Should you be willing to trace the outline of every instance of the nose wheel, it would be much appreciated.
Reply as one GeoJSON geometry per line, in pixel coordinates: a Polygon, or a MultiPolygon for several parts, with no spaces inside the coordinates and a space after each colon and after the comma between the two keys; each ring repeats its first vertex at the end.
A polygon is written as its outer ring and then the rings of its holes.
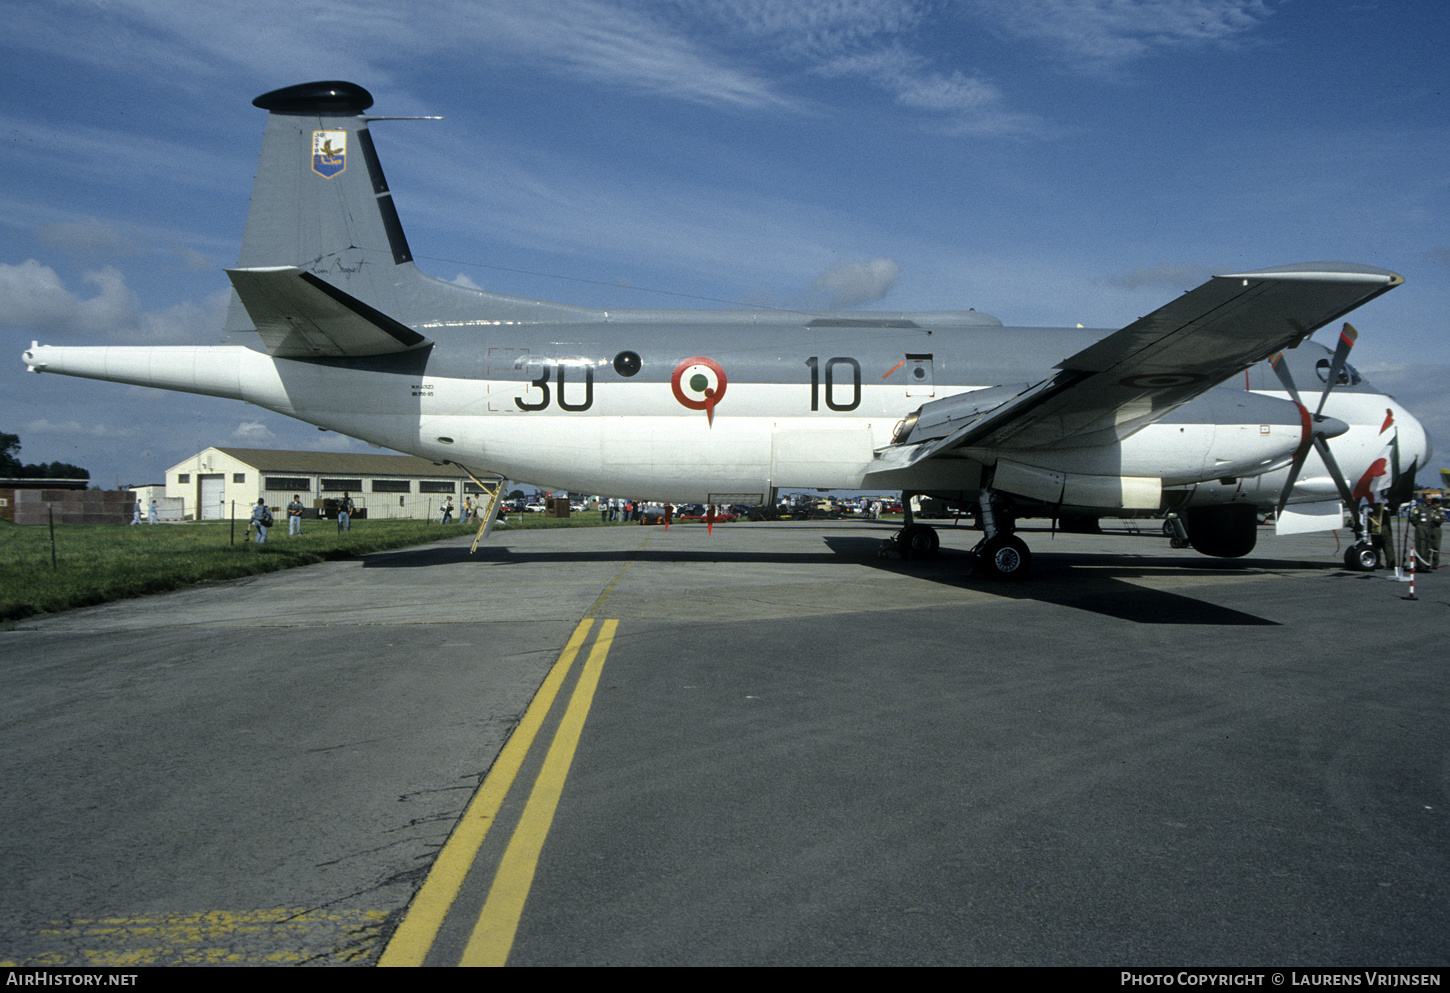
{"type": "Polygon", "coordinates": [[[1370,542],[1357,542],[1345,550],[1344,561],[1347,568],[1353,571],[1374,571],[1378,565],[1378,553],[1370,542]]]}

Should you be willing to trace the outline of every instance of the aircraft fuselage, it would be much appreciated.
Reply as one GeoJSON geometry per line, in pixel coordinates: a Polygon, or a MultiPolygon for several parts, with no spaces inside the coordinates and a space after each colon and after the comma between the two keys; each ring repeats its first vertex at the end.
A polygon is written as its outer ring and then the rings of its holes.
{"type": "MultiPolygon", "coordinates": [[[[888,446],[908,415],[930,401],[1006,383],[1032,383],[1051,375],[1050,358],[1079,351],[1109,333],[1103,330],[1007,328],[971,311],[953,324],[949,315],[829,316],[774,312],[710,315],[684,311],[610,314],[606,320],[572,324],[434,322],[420,326],[439,340],[427,349],[366,358],[287,359],[246,347],[32,349],[26,361],[43,370],[238,399],[382,446],[561,489],[683,502],[762,502],[779,488],[859,489],[873,452],[888,446]]],[[[1154,477],[1165,489],[1256,472],[1291,455],[1301,434],[1296,407],[1239,390],[1216,390],[1111,443],[1022,453],[1025,465],[1093,477],[1154,477]]],[[[959,462],[931,463],[896,481],[902,488],[972,494],[977,478],[959,462]]],[[[981,453],[993,462],[1011,452],[981,453]]]]}

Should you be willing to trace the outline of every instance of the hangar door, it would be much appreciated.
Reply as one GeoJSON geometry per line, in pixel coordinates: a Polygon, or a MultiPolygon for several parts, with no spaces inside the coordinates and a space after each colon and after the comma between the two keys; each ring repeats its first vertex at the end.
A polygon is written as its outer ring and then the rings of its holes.
{"type": "Polygon", "coordinates": [[[199,507],[198,520],[220,520],[224,518],[224,495],[225,491],[224,474],[200,474],[198,480],[199,494],[198,492],[199,507]]]}

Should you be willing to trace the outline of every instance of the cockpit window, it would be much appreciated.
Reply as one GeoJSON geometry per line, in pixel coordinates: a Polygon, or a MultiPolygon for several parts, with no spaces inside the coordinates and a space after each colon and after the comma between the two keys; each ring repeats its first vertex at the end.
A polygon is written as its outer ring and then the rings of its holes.
{"type": "MultiPolygon", "coordinates": [[[[1362,378],[1354,367],[1346,363],[1340,372],[1336,386],[1357,386],[1362,382],[1362,378]]],[[[1331,359],[1325,358],[1319,360],[1316,364],[1316,372],[1321,382],[1327,383],[1331,365],[1331,359]]]]}

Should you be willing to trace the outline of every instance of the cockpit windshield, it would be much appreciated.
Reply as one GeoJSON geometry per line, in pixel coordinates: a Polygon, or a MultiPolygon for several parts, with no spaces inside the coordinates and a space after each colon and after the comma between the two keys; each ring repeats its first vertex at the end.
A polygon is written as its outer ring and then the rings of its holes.
{"type": "MultiPolygon", "coordinates": [[[[1364,380],[1354,367],[1346,363],[1341,370],[1335,386],[1357,386],[1364,380]]],[[[1330,358],[1323,358],[1318,360],[1315,367],[1319,380],[1323,383],[1327,383],[1329,378],[1331,363],[1330,358]]]]}

